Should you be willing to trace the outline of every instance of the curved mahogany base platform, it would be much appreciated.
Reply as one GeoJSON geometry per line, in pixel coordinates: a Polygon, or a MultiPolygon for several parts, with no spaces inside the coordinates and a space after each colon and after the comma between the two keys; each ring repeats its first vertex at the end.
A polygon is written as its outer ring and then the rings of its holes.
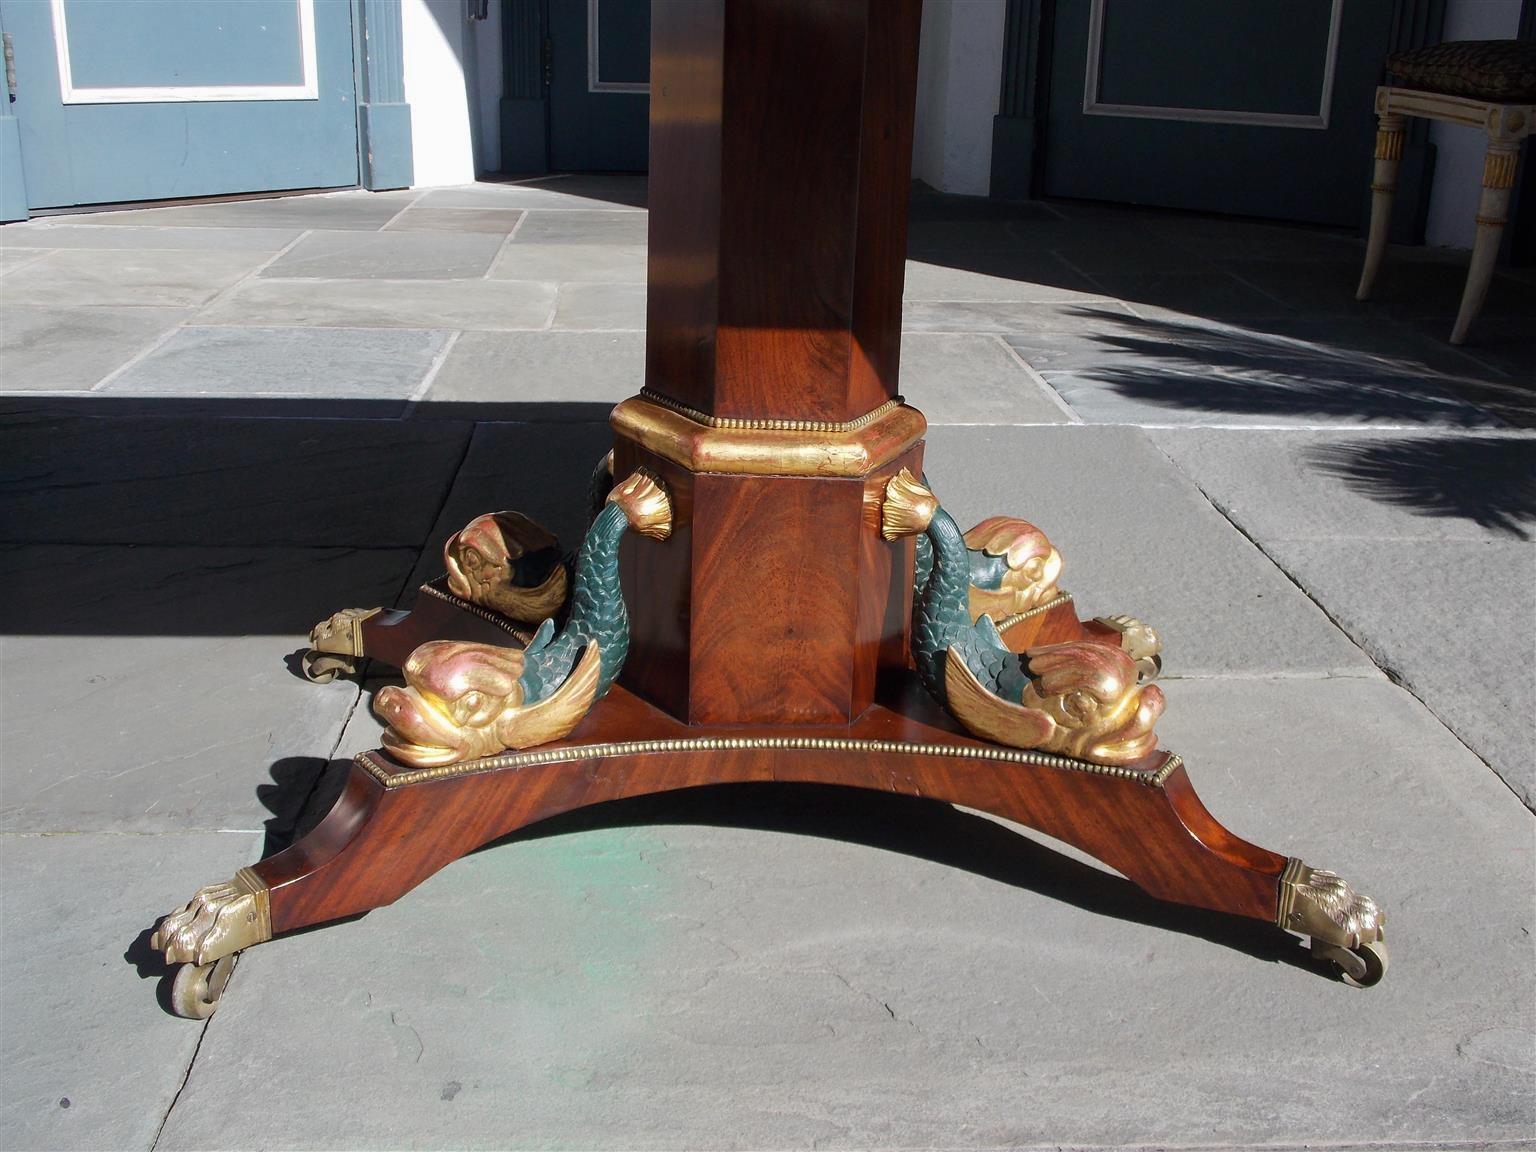
{"type": "Polygon", "coordinates": [[[1203,807],[1178,759],[1160,751],[1136,767],[1120,769],[985,744],[958,732],[907,675],[884,699],[850,727],[802,730],[688,727],[616,685],[569,739],[528,751],[442,768],[410,770],[376,750],[357,757],[341,798],[321,823],[302,840],[251,869],[269,888],[271,933],[277,934],[355,914],[392,902],[456,859],[489,842],[548,817],[609,800],[718,783],[780,781],[824,783],[917,795],[993,813],[1079,847],[1159,898],[1275,923],[1285,857],[1245,842],[1222,827],[1203,807]]]}

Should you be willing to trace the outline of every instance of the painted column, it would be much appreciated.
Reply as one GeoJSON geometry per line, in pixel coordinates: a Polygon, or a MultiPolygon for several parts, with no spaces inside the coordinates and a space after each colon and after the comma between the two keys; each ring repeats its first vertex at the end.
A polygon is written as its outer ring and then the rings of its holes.
{"type": "Polygon", "coordinates": [[[1042,34],[1041,0],[1008,0],[1003,49],[1003,67],[998,112],[993,119],[990,196],[1006,199],[1026,199],[1032,195],[1035,179],[1035,159],[1043,121],[1038,100],[1042,34]]]}
{"type": "Polygon", "coordinates": [[[0,221],[25,220],[29,214],[24,179],[19,124],[12,111],[12,79],[13,73],[10,38],[4,35],[3,23],[0,23],[0,37],[3,37],[5,88],[0,94],[0,221]]]}
{"type": "Polygon", "coordinates": [[[501,171],[511,173],[543,173],[548,171],[547,88],[545,70],[545,45],[546,37],[540,0],[505,0],[502,29],[503,95],[500,103],[501,171]]]}
{"type": "Polygon", "coordinates": [[[354,0],[359,101],[359,139],[360,179],[363,187],[374,191],[409,187],[413,181],[412,140],[410,107],[405,99],[401,0],[354,0]]]}

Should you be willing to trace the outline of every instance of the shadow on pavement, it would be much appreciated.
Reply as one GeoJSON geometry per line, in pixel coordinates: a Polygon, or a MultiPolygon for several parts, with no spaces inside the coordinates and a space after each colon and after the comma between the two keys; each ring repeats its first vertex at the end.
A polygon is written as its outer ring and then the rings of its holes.
{"type": "Polygon", "coordinates": [[[1358,441],[1315,446],[1307,453],[1314,466],[1344,480],[1351,488],[1373,499],[1405,508],[1421,515],[1457,517],[1472,520],[1483,528],[1530,541],[1536,522],[1536,441],[1492,437],[1426,438],[1358,441]]]}
{"type": "Polygon", "coordinates": [[[10,593],[0,611],[0,627],[14,635],[214,635],[293,634],[296,646],[316,621],[349,604],[395,603],[420,558],[435,555],[448,535],[477,514],[504,507],[524,511],[573,543],[585,528],[588,483],[595,463],[611,445],[607,404],[571,404],[532,416],[513,405],[422,405],[410,419],[376,418],[369,404],[324,417],[242,413],[247,407],[235,401],[226,419],[186,414],[182,401],[114,401],[92,397],[67,402],[1,402],[0,571],[10,593]]]}

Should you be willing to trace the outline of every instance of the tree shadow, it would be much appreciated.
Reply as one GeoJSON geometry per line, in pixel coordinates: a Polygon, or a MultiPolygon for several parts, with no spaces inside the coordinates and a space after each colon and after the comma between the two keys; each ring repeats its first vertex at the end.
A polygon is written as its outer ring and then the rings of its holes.
{"type": "Polygon", "coordinates": [[[1419,515],[1465,518],[1488,530],[1529,541],[1536,522],[1536,441],[1493,437],[1421,437],[1412,439],[1353,441],[1311,447],[1306,455],[1315,467],[1342,480],[1352,489],[1375,500],[1407,509],[1419,515]]]}
{"type": "Polygon", "coordinates": [[[1346,421],[1362,424],[1412,425],[1461,429],[1501,426],[1499,419],[1456,394],[1452,379],[1427,375],[1419,365],[1387,356],[1223,324],[1206,325],[1112,314],[1102,309],[1073,308],[1071,314],[1100,327],[1091,339],[1104,353],[1101,363],[1076,370],[1075,375],[1136,403],[1192,411],[1286,421],[1346,421]]]}

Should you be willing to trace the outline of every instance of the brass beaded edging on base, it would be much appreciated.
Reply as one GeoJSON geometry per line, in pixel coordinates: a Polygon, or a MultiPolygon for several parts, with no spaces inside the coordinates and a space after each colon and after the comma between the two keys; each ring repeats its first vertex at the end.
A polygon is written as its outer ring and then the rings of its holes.
{"type": "Polygon", "coordinates": [[[991,746],[958,746],[828,737],[702,737],[603,743],[519,752],[456,764],[396,772],[375,760],[372,750],[358,754],[354,761],[387,789],[472,774],[546,764],[640,754],[689,751],[788,750],[871,752],[952,757],[962,759],[1022,764],[1133,780],[1158,788],[1183,761],[1172,753],[1154,772],[1099,764],[1029,751],[991,746]]]}
{"type": "Polygon", "coordinates": [[[995,623],[999,633],[1004,632],[1025,620],[1050,611],[1074,601],[1071,593],[1062,592],[1054,599],[1045,604],[1006,617],[995,623]]]}
{"type": "Polygon", "coordinates": [[[446,602],[459,609],[477,616],[508,632],[525,646],[531,641],[533,633],[517,627],[505,617],[452,594],[437,586],[438,580],[420,585],[420,592],[446,602]]]}
{"type": "Polygon", "coordinates": [[[721,417],[710,415],[643,386],[639,393],[642,398],[710,428],[750,431],[789,431],[831,433],[856,431],[903,404],[902,396],[893,397],[869,412],[851,421],[842,422],[763,418],[721,417]]]}

